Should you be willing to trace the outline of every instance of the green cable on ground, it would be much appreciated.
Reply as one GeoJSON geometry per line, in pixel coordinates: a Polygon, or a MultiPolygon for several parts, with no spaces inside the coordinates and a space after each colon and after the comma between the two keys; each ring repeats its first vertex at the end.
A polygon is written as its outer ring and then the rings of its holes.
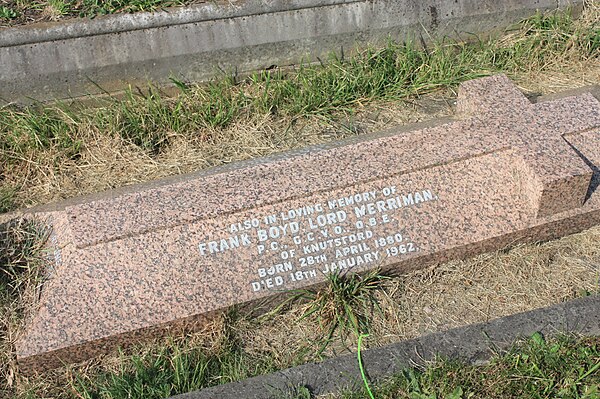
{"type": "Polygon", "coordinates": [[[361,354],[362,339],[369,336],[368,334],[360,334],[358,340],[358,344],[357,355],[359,367],[364,385],[368,394],[371,399],[375,399],[373,394],[369,386],[369,385],[364,369],[362,361],[361,354]]]}

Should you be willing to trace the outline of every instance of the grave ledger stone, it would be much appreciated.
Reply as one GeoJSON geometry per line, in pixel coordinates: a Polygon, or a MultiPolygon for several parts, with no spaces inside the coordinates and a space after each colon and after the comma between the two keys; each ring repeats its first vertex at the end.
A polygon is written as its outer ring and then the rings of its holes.
{"type": "Polygon", "coordinates": [[[45,283],[38,311],[17,343],[18,360],[24,370],[44,369],[87,358],[119,346],[187,324],[198,323],[221,309],[324,281],[329,273],[393,268],[403,271],[503,247],[518,242],[546,239],[578,231],[600,223],[600,173],[600,102],[587,92],[533,104],[503,75],[468,81],[460,86],[456,119],[408,129],[400,129],[188,175],[64,203],[37,210],[37,215],[50,221],[53,231],[49,241],[53,260],[49,280],[45,283]]]}

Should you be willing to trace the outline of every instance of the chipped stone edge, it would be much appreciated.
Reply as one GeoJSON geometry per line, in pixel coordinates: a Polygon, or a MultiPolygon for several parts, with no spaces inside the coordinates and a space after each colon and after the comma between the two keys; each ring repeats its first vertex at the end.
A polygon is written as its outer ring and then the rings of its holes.
{"type": "MultiPolygon", "coordinates": [[[[422,366],[437,356],[455,359],[460,359],[472,364],[483,363],[495,353],[501,353],[511,347],[514,342],[540,332],[546,336],[561,334],[578,334],[592,336],[600,336],[600,295],[596,295],[572,300],[551,306],[496,319],[485,323],[475,324],[427,335],[378,348],[370,349],[362,352],[363,363],[370,380],[374,382],[388,378],[408,367],[422,366]]],[[[336,392],[345,389],[359,389],[363,384],[355,353],[318,363],[312,363],[241,381],[213,387],[198,391],[172,397],[172,399],[237,399],[241,398],[256,399],[284,398],[293,393],[300,387],[306,387],[314,396],[336,392]]]]}

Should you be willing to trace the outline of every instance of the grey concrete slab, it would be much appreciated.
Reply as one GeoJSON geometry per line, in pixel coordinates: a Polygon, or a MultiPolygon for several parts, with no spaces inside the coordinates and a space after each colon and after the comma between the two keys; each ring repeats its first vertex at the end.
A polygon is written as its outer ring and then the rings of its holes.
{"type": "MultiPolygon", "coordinates": [[[[423,364],[437,356],[461,359],[473,364],[489,358],[492,354],[509,348],[516,340],[530,336],[537,331],[549,337],[558,333],[573,333],[596,336],[600,334],[600,296],[589,296],[552,306],[497,319],[486,323],[476,324],[423,336],[418,338],[364,351],[361,358],[371,381],[377,381],[391,376],[405,368],[423,364]]],[[[315,395],[330,393],[347,388],[356,389],[362,385],[356,355],[352,354],[328,360],[321,363],[312,363],[266,375],[173,397],[175,399],[236,399],[243,398],[262,399],[281,398],[298,387],[306,387],[315,395]]]]}
{"type": "Polygon", "coordinates": [[[439,0],[246,0],[227,4],[207,3],[163,12],[116,15],[89,20],[75,20],[52,24],[35,25],[0,30],[0,103],[67,98],[121,90],[129,85],[144,85],[149,81],[168,85],[170,76],[191,80],[204,80],[226,71],[246,72],[271,66],[314,61],[332,51],[349,50],[390,36],[399,39],[415,36],[435,37],[487,32],[502,28],[540,10],[581,6],[584,0],[457,0],[452,2],[439,0]]]}

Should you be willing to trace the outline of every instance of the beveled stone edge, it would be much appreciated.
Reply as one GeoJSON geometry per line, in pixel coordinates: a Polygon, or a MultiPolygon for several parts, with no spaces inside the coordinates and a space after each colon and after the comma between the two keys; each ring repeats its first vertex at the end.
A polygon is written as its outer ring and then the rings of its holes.
{"type": "Polygon", "coordinates": [[[99,192],[74,197],[48,204],[35,206],[12,212],[27,214],[34,213],[60,211],[68,207],[94,201],[99,201],[127,194],[145,191],[204,177],[227,173],[248,167],[272,163],[288,158],[302,156],[307,154],[339,148],[349,145],[361,143],[401,134],[409,134],[417,130],[439,126],[455,121],[450,117],[443,117],[427,121],[393,127],[379,131],[365,134],[360,134],[342,139],[320,144],[312,145],[284,151],[260,157],[247,159],[207,168],[192,172],[168,176],[140,183],[132,184],[99,192]]]}
{"type": "MultiPolygon", "coordinates": [[[[93,201],[97,201],[130,193],[149,190],[194,179],[235,171],[250,166],[270,163],[290,157],[300,156],[310,153],[343,147],[347,145],[360,143],[400,134],[409,134],[414,131],[438,126],[455,121],[457,114],[453,117],[449,116],[427,121],[401,125],[370,133],[357,135],[321,144],[307,146],[263,156],[211,167],[192,172],[168,176],[145,182],[132,184],[99,192],[77,196],[53,203],[26,208],[0,215],[0,221],[11,219],[11,213],[17,217],[31,213],[59,211],[71,206],[93,201]]],[[[541,96],[533,96],[530,100],[533,104],[557,100],[563,98],[590,93],[600,101],[600,85],[591,85],[541,96]]]]}
{"type": "MultiPolygon", "coordinates": [[[[386,273],[405,273],[438,263],[443,263],[458,259],[470,258],[479,254],[509,248],[519,244],[541,242],[576,233],[600,224],[600,209],[585,214],[573,215],[565,219],[559,219],[531,228],[516,231],[512,234],[507,234],[464,246],[451,248],[444,251],[407,260],[381,269],[386,273]]],[[[120,344],[110,336],[59,348],[46,352],[30,353],[23,358],[23,352],[18,350],[21,339],[17,340],[17,362],[25,374],[29,374],[58,367],[63,364],[79,363],[102,353],[122,347],[127,347],[131,343],[135,342],[135,338],[120,344]],[[87,346],[89,353],[83,352],[87,346]]],[[[138,337],[151,336],[152,332],[156,332],[160,336],[169,331],[176,331],[182,323],[190,325],[189,321],[206,319],[205,315],[212,315],[235,306],[248,310],[253,309],[260,314],[265,311],[276,306],[281,299],[286,297],[287,291],[280,291],[274,296],[268,295],[257,298],[248,302],[239,303],[213,309],[203,315],[197,314],[178,320],[172,320],[159,325],[143,327],[118,334],[119,337],[133,336],[138,337]]],[[[316,289],[326,282],[312,286],[316,289]]],[[[249,314],[255,314],[252,310],[249,314]]]]}
{"type": "Polygon", "coordinates": [[[589,93],[590,94],[600,101],[600,84],[593,84],[590,85],[549,94],[534,96],[529,100],[534,104],[558,100],[564,98],[568,97],[577,96],[589,93]]]}
{"type": "MultiPolygon", "coordinates": [[[[233,162],[228,164],[210,167],[193,172],[168,176],[146,182],[132,184],[98,192],[73,197],[52,203],[20,209],[6,213],[0,214],[0,223],[8,222],[13,219],[30,216],[35,213],[60,211],[69,206],[73,206],[88,202],[100,200],[140,191],[148,190],[193,179],[234,171],[249,166],[270,163],[293,156],[300,156],[312,152],[331,149],[391,136],[397,134],[408,134],[416,130],[438,126],[455,121],[456,117],[444,117],[426,121],[397,126],[373,133],[361,134],[343,139],[321,144],[308,146],[281,152],[256,158],[233,162]]],[[[589,93],[600,100],[600,85],[591,85],[559,92],[547,95],[528,97],[533,104],[589,93]]]]}
{"type": "MultiPolygon", "coordinates": [[[[370,349],[362,352],[363,363],[371,381],[379,381],[390,377],[405,368],[424,364],[438,356],[463,360],[474,365],[486,360],[493,354],[505,351],[512,346],[515,341],[528,337],[537,331],[549,337],[558,334],[578,334],[596,336],[600,335],[600,295],[575,299],[554,305],[504,317],[485,322],[434,333],[377,348],[370,349]]],[[[308,388],[311,394],[317,395],[329,393],[345,389],[359,389],[363,384],[355,354],[349,354],[317,363],[311,363],[241,381],[213,387],[172,397],[172,399],[228,399],[251,398],[255,399],[280,398],[300,387],[308,388]]]]}

